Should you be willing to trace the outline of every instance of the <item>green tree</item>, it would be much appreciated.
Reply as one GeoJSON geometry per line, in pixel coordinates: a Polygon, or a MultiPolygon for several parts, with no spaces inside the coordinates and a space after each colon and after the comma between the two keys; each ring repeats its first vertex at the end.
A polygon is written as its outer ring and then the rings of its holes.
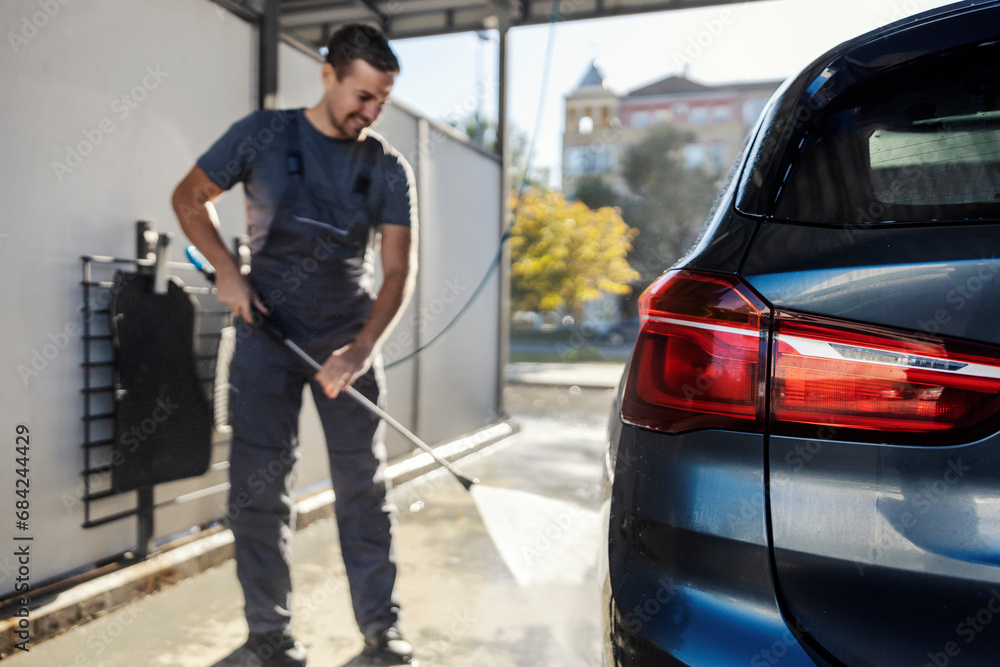
{"type": "Polygon", "coordinates": [[[562,194],[555,191],[530,190],[514,203],[515,218],[510,239],[511,257],[511,305],[514,310],[551,311],[564,306],[578,314],[584,303],[597,298],[603,293],[626,294],[631,291],[630,283],[638,278],[638,274],[631,269],[626,258],[636,232],[625,223],[617,208],[605,207],[594,210],[579,202],[567,203],[562,194]]]}
{"type": "Polygon", "coordinates": [[[642,285],[650,282],[689,249],[703,225],[716,193],[716,186],[719,176],[707,173],[702,169],[684,169],[683,148],[694,141],[694,136],[669,126],[660,126],[650,130],[643,140],[627,149],[623,155],[621,163],[622,175],[630,191],[630,197],[623,207],[623,217],[633,226],[640,230],[630,262],[641,274],[642,285]]]}
{"type": "Polygon", "coordinates": [[[614,190],[600,175],[588,174],[579,178],[571,198],[580,201],[592,209],[618,205],[618,195],[614,190]]]}

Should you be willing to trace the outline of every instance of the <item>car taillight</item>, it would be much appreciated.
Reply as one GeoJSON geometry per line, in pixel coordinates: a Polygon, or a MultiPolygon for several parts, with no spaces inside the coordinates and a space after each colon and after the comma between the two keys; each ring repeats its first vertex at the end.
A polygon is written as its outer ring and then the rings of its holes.
{"type": "Polygon", "coordinates": [[[906,444],[954,444],[985,436],[1000,428],[1000,347],[913,333],[812,315],[772,310],[736,277],[688,271],[671,271],[652,284],[640,297],[641,326],[622,400],[622,418],[626,423],[672,433],[708,428],[763,432],[801,437],[906,444]],[[774,324],[770,368],[766,361],[772,319],[774,324]],[[770,384],[769,419],[766,398],[770,384]]]}
{"type": "Polygon", "coordinates": [[[728,428],[763,431],[767,339],[769,324],[769,309],[744,285],[733,277],[687,271],[674,271],[667,273],[647,288],[640,299],[641,326],[622,402],[622,418],[628,423],[673,433],[702,428],[728,428]]]}
{"type": "Polygon", "coordinates": [[[779,313],[775,314],[774,367],[770,429],[773,433],[840,439],[849,438],[882,442],[952,444],[987,434],[1000,408],[1000,349],[934,337],[922,337],[885,328],[848,323],[810,315],[779,313]]]}

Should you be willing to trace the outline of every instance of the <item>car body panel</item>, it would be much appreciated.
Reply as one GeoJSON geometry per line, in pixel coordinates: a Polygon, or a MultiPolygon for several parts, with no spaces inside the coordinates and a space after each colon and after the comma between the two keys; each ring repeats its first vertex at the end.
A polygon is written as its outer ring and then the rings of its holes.
{"type": "Polygon", "coordinates": [[[878,265],[794,271],[753,275],[746,281],[776,307],[909,330],[924,334],[979,340],[986,343],[1000,344],[1000,309],[996,308],[996,293],[1000,288],[1000,261],[986,258],[957,261],[878,265]]]}
{"type": "Polygon", "coordinates": [[[783,620],[774,595],[766,527],[763,436],[721,431],[703,431],[672,437],[625,424],[617,441],[614,492],[611,505],[609,565],[615,608],[611,621],[619,642],[618,665],[667,663],[642,661],[672,655],[678,664],[727,666],[752,664],[777,651],[786,665],[813,665],[783,620]],[[652,640],[652,649],[635,635],[652,640]],[[718,600],[724,591],[726,602],[718,600]]]}
{"type": "MultiPolygon", "coordinates": [[[[1000,665],[1000,438],[988,420],[975,441],[944,445],[930,436],[917,444],[898,444],[890,432],[850,436],[824,425],[796,438],[769,421],[763,434],[710,429],[673,434],[621,423],[620,394],[609,435],[609,558],[606,584],[608,665],[839,665],[1000,665]]],[[[1000,41],[1000,2],[958,2],[851,40],[821,57],[775,93],[694,249],[672,268],[735,275],[773,312],[801,313],[898,331],[901,337],[933,341],[946,356],[950,342],[1000,345],[1000,194],[978,208],[992,215],[872,220],[845,206],[837,222],[780,217],[782,194],[796,176],[800,153],[822,140],[827,114],[866,86],[933,67],[937,81],[947,80],[939,63],[973,62],[982,41],[984,75],[973,94],[1000,87],[996,74],[1000,41]]],[[[776,347],[771,347],[767,391],[770,397],[776,347]]]]}
{"type": "Polygon", "coordinates": [[[685,257],[676,264],[695,269],[703,269],[725,273],[737,273],[745,257],[747,246],[757,232],[761,221],[739,214],[730,206],[722,206],[710,220],[698,241],[685,257]]]}
{"type": "MultiPolygon", "coordinates": [[[[770,516],[777,590],[789,621],[801,625],[813,646],[847,665],[918,665],[940,656],[966,664],[987,664],[1000,643],[1000,630],[986,623],[976,632],[964,619],[989,606],[1000,581],[1000,437],[966,445],[907,447],[895,444],[891,433],[882,434],[883,443],[840,443],[834,428],[818,426],[814,438],[768,437],[770,516]]],[[[1000,344],[1000,268],[1000,226],[979,222],[928,221],[913,224],[869,223],[846,217],[841,225],[806,224],[772,220],[763,223],[750,245],[740,274],[772,307],[910,331],[932,338],[940,336],[1000,344]]],[[[934,34],[924,41],[924,52],[987,30],[997,34],[998,24],[984,26],[984,15],[967,14],[953,19],[965,33],[934,34]]],[[[850,52],[851,67],[872,69],[876,57],[850,52]]],[[[934,25],[925,24],[898,38],[908,40],[933,33],[934,25]]],[[[887,61],[896,68],[916,57],[912,50],[887,61]]],[[[807,135],[815,118],[803,118],[799,131],[807,135]]]]}
{"type": "Polygon", "coordinates": [[[937,448],[889,446],[772,436],[769,443],[771,520],[778,588],[790,615],[820,644],[846,665],[924,665],[930,655],[943,653],[962,665],[994,665],[1000,632],[1000,602],[1000,435],[967,445],[937,448]]]}

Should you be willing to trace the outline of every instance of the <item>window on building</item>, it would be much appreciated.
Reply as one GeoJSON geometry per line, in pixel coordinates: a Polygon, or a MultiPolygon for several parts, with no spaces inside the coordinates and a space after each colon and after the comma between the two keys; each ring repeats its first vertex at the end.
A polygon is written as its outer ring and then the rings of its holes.
{"type": "Polygon", "coordinates": [[[729,122],[732,118],[732,111],[730,106],[726,104],[722,104],[716,105],[712,108],[712,120],[715,122],[729,122]]]}
{"type": "Polygon", "coordinates": [[[756,97],[744,101],[742,108],[742,119],[745,126],[750,127],[756,124],[757,120],[768,102],[768,97],[756,97]]]}
{"type": "Polygon", "coordinates": [[[684,165],[685,169],[697,169],[702,167],[705,163],[705,149],[703,145],[696,143],[687,145],[684,150],[684,165]]]}
{"type": "Polygon", "coordinates": [[[727,166],[726,151],[726,147],[724,143],[720,142],[715,142],[709,147],[708,162],[709,168],[714,171],[721,171],[727,166]]]}
{"type": "Polygon", "coordinates": [[[690,113],[690,121],[692,124],[699,125],[705,124],[708,120],[708,112],[707,107],[703,106],[693,107],[690,113]]]}
{"type": "Polygon", "coordinates": [[[578,132],[585,135],[593,133],[594,126],[593,119],[589,116],[584,116],[580,118],[578,125],[578,132]]]}
{"type": "Polygon", "coordinates": [[[669,123],[673,118],[672,112],[668,109],[658,109],[654,115],[654,125],[664,125],[669,123]]]}
{"type": "Polygon", "coordinates": [[[678,103],[673,106],[672,111],[675,116],[684,117],[689,111],[689,106],[685,103],[678,103]]]}
{"type": "Polygon", "coordinates": [[[646,128],[649,124],[649,113],[646,111],[635,111],[632,116],[631,123],[632,127],[639,128],[646,128]]]}
{"type": "Polygon", "coordinates": [[[610,145],[591,145],[589,146],[576,146],[566,148],[565,153],[564,171],[568,176],[579,176],[589,174],[599,174],[610,173],[612,169],[612,153],[610,145]]]}

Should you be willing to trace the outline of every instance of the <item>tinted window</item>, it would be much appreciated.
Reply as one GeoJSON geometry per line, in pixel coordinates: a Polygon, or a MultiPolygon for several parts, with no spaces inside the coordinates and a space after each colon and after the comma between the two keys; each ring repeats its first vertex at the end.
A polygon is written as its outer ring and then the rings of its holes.
{"type": "Polygon", "coordinates": [[[915,205],[956,205],[993,202],[999,198],[997,166],[1000,161],[1000,130],[994,128],[997,112],[957,116],[948,120],[918,121],[915,128],[908,131],[877,129],[869,136],[868,151],[875,198],[885,203],[915,205]]]}
{"type": "Polygon", "coordinates": [[[1000,46],[994,44],[921,59],[862,83],[845,92],[827,107],[809,130],[781,188],[775,211],[776,218],[809,222],[845,224],[1000,218],[1000,46]]]}

